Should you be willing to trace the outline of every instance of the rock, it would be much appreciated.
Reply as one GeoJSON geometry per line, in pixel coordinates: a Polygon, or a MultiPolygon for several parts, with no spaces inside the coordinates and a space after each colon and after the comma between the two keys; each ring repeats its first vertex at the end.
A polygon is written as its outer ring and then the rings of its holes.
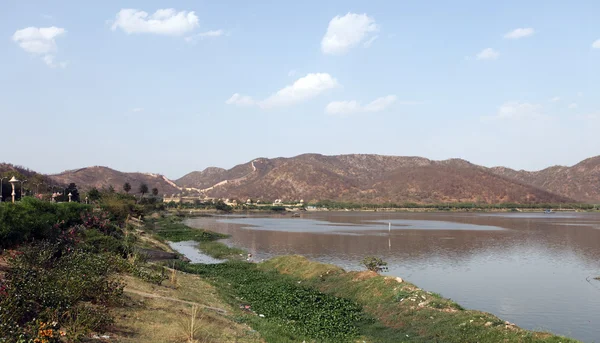
{"type": "Polygon", "coordinates": [[[403,279],[399,277],[396,277],[395,280],[399,283],[403,283],[403,279]]]}
{"type": "Polygon", "coordinates": [[[489,321],[484,324],[485,327],[489,327],[489,326],[493,325],[491,321],[490,323],[489,321]]]}

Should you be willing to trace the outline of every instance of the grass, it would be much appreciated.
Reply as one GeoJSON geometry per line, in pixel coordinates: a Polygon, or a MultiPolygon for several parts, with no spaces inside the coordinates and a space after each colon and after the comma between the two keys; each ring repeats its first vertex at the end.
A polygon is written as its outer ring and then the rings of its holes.
{"type": "Polygon", "coordinates": [[[312,262],[301,256],[286,256],[272,259],[261,263],[259,268],[267,272],[275,271],[293,276],[308,286],[313,287],[325,293],[348,299],[360,304],[365,312],[377,319],[378,323],[360,328],[362,333],[373,342],[495,342],[503,341],[510,342],[577,342],[574,340],[545,333],[527,331],[506,323],[493,315],[479,311],[465,310],[453,301],[443,298],[438,294],[427,292],[407,282],[399,283],[393,278],[381,276],[371,272],[342,272],[338,268],[328,274],[320,274],[316,276],[311,267],[321,272],[334,267],[312,262]],[[376,330],[377,325],[382,326],[376,330]]]}
{"type": "Polygon", "coordinates": [[[177,272],[177,281],[178,287],[174,287],[167,281],[160,286],[148,283],[129,276],[122,276],[126,284],[125,293],[130,300],[128,306],[115,309],[116,315],[115,329],[107,334],[116,341],[124,343],[144,342],[151,343],[174,342],[188,342],[192,328],[197,342],[246,342],[251,343],[263,341],[259,334],[247,325],[235,321],[231,314],[232,308],[220,299],[214,286],[196,276],[184,273],[177,272]],[[195,322],[192,327],[191,317],[194,306],[196,307],[195,322]],[[223,314],[209,308],[217,308],[226,310],[228,314],[223,314]]]}
{"type": "Polygon", "coordinates": [[[198,248],[208,255],[218,259],[239,259],[241,255],[245,255],[246,251],[238,248],[230,247],[225,244],[221,242],[213,241],[205,241],[199,243],[198,248]]]}
{"type": "Polygon", "coordinates": [[[227,238],[227,235],[217,233],[205,230],[192,228],[182,223],[180,219],[176,217],[166,217],[168,218],[163,218],[150,222],[147,226],[153,233],[161,239],[173,242],[190,241],[204,242],[213,241],[220,239],[227,238]]]}

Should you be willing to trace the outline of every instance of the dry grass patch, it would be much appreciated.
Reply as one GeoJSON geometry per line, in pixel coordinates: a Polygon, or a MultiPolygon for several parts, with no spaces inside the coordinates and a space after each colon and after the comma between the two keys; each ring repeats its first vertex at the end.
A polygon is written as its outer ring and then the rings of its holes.
{"type": "Polygon", "coordinates": [[[116,309],[116,321],[115,330],[108,334],[121,342],[125,343],[142,342],[151,343],[188,342],[209,343],[216,342],[263,342],[258,334],[248,326],[236,323],[218,309],[231,313],[231,308],[219,299],[216,289],[198,276],[177,272],[176,278],[177,284],[176,288],[167,281],[160,286],[148,283],[129,276],[122,276],[126,284],[125,293],[130,300],[128,306],[116,309]]]}

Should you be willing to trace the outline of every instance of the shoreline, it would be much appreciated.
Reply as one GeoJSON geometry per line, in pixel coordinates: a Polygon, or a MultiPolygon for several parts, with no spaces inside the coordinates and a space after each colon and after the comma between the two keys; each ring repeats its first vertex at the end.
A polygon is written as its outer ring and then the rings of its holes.
{"type": "MultiPolygon", "coordinates": [[[[339,267],[309,260],[303,256],[293,255],[275,257],[259,263],[252,263],[259,269],[291,276],[299,283],[313,287],[328,294],[344,297],[356,301],[363,306],[366,311],[380,320],[385,325],[393,327],[399,324],[406,325],[400,318],[409,318],[422,312],[432,314],[426,318],[420,318],[423,322],[419,325],[429,328],[429,321],[438,316],[443,317],[438,320],[444,321],[444,338],[459,334],[462,329],[472,326],[469,330],[478,331],[477,337],[500,337],[495,335],[507,335],[516,334],[528,337],[527,342],[575,342],[577,341],[548,333],[536,332],[522,329],[491,314],[475,310],[465,310],[459,305],[450,300],[433,293],[425,291],[406,281],[398,282],[395,277],[379,275],[371,272],[364,272],[346,271],[339,267]],[[363,298],[359,294],[369,294],[374,284],[378,284],[377,288],[380,295],[363,298]],[[332,270],[337,279],[328,278],[332,270]],[[386,308],[386,313],[379,311],[380,308],[386,308]],[[329,283],[328,279],[337,281],[329,283]],[[450,326],[447,322],[455,323],[450,326]]],[[[521,342],[520,339],[507,341],[521,342]]],[[[470,336],[462,336],[468,341],[470,336]]],[[[187,227],[191,230],[200,230],[195,228],[187,227]]],[[[222,266],[227,266],[229,262],[225,262],[222,266]]],[[[452,342],[449,338],[443,341],[452,342]]],[[[414,329],[418,331],[418,324],[414,329]]]]}

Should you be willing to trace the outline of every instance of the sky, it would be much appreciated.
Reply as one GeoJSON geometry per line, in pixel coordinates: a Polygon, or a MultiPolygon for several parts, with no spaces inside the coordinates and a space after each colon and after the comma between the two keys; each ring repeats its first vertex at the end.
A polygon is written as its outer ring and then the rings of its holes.
{"type": "Polygon", "coordinates": [[[46,174],[93,165],[108,166],[117,170],[161,173],[173,179],[210,166],[229,168],[259,157],[289,157],[305,153],[337,154],[360,153],[425,157],[432,159],[462,158],[488,167],[501,165],[517,169],[537,170],[553,165],[571,165],[600,153],[600,1],[453,1],[193,1],[50,1],[4,0],[0,5],[0,124],[4,135],[0,149],[0,161],[22,165],[46,174]]]}

